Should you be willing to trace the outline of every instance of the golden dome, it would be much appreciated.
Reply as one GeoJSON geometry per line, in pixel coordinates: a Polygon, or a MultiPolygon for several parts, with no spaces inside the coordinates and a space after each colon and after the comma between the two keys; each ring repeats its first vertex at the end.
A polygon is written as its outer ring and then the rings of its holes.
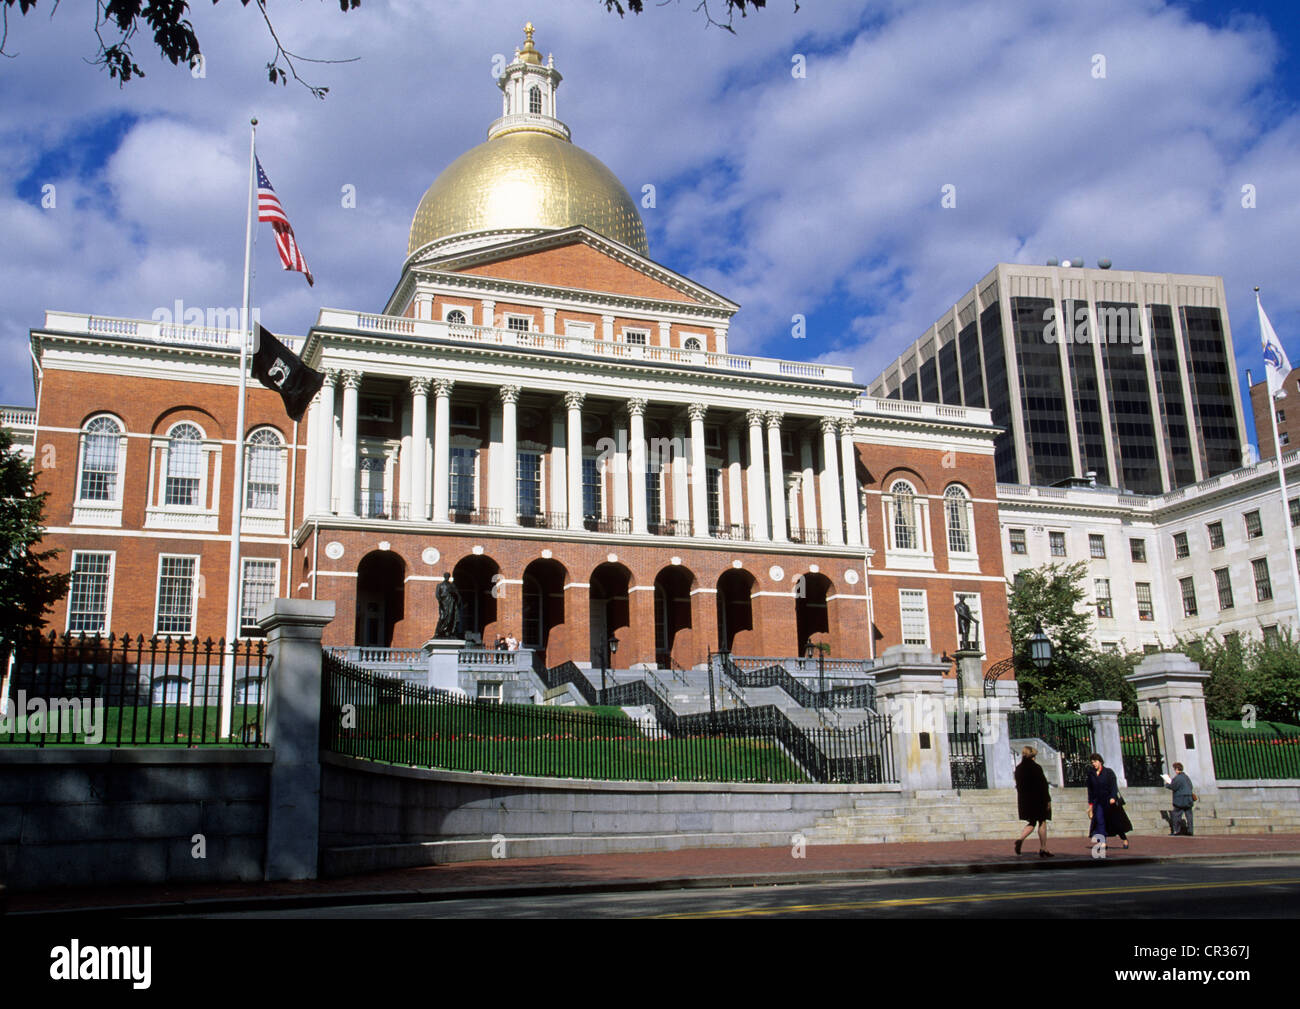
{"type": "Polygon", "coordinates": [[[425,193],[416,211],[409,235],[408,256],[434,240],[489,231],[546,231],[583,225],[648,257],[644,226],[633,199],[611,171],[595,157],[565,140],[526,128],[522,131],[502,133],[465,153],[444,170],[425,193]]]}

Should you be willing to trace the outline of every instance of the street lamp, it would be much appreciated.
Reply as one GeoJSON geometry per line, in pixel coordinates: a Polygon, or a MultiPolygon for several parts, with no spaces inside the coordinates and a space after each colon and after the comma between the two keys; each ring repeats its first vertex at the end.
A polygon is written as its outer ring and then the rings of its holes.
{"type": "Polygon", "coordinates": [[[606,690],[606,673],[607,667],[612,666],[612,659],[614,654],[616,654],[619,642],[615,636],[611,635],[607,639],[605,652],[602,656],[602,691],[606,690]]]}
{"type": "Polygon", "coordinates": [[[1040,620],[1036,625],[1035,633],[1029,637],[1028,641],[1031,660],[1038,670],[1045,670],[1052,662],[1052,645],[1050,640],[1045,634],[1040,620]]]}

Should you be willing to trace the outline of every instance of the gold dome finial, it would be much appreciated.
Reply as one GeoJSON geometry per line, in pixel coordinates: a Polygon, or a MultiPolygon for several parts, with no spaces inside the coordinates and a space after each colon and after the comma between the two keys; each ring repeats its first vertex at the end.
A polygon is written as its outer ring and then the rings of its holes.
{"type": "Polygon", "coordinates": [[[535,47],[533,40],[535,28],[531,22],[527,22],[524,27],[526,39],[524,46],[518,52],[520,60],[527,63],[540,65],[542,61],[539,53],[535,47]]]}

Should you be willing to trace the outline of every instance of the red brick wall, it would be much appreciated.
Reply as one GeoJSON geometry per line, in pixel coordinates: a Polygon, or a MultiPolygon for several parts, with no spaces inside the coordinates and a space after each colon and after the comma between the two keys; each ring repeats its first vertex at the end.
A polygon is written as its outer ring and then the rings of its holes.
{"type": "Polygon", "coordinates": [[[463,273],[587,290],[603,291],[623,295],[687,302],[694,300],[681,292],[621,263],[582,243],[576,242],[561,248],[517,256],[493,263],[466,268],[463,273]]]}

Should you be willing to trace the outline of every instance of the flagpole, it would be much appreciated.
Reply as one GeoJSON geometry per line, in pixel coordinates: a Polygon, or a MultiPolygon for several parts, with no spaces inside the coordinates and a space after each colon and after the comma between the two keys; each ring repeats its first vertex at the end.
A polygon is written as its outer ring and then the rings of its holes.
{"type": "MultiPolygon", "coordinates": [[[[1297,611],[1297,631],[1300,631],[1300,568],[1297,563],[1295,539],[1290,514],[1288,491],[1277,426],[1276,403],[1269,380],[1269,368],[1266,360],[1266,373],[1265,380],[1274,448],[1282,499],[1283,524],[1286,532],[1289,550],[1287,559],[1293,585],[1293,601],[1297,611]]],[[[1262,324],[1263,312],[1259,299],[1259,288],[1255,287],[1257,304],[1262,324]]],[[[1261,339],[1264,333],[1261,326],[1261,339]]]]}
{"type": "Polygon", "coordinates": [[[242,330],[240,344],[239,373],[235,446],[234,479],[226,631],[225,639],[227,652],[222,665],[220,717],[220,736],[224,739],[231,735],[233,684],[235,672],[235,646],[238,641],[241,575],[241,541],[243,498],[245,404],[246,398],[247,355],[253,332],[251,300],[251,280],[256,188],[256,167],[255,140],[257,119],[253,117],[250,121],[250,149],[244,273],[242,330]]]}

